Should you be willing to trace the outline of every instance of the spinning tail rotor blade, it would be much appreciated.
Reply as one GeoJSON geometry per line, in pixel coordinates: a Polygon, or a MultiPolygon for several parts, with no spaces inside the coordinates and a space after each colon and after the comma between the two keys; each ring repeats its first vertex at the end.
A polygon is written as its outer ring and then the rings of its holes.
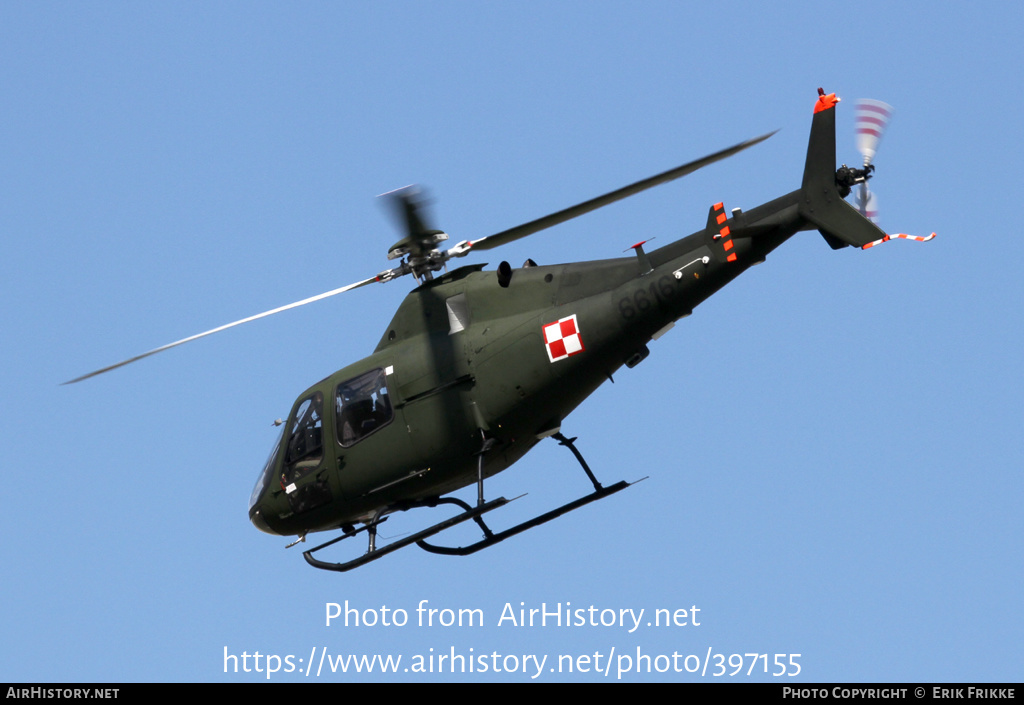
{"type": "MultiPolygon", "coordinates": [[[[874,168],[872,162],[876,154],[879,143],[892,117],[893,107],[881,101],[864,99],[856,103],[856,142],[858,150],[863,157],[864,173],[864,180],[854,189],[856,208],[866,217],[877,224],[878,214],[878,207],[875,195],[868,187],[868,181],[874,168]]],[[[882,238],[863,245],[861,249],[867,249],[894,239],[903,239],[921,242],[926,242],[936,238],[934,232],[927,236],[917,236],[900,233],[886,235],[882,238]]]]}
{"type": "MultiPolygon", "coordinates": [[[[855,112],[856,117],[855,128],[856,145],[863,159],[863,168],[872,169],[871,165],[882,137],[893,114],[892,106],[877,100],[864,99],[857,102],[855,112]]],[[[857,209],[873,222],[877,223],[878,219],[877,203],[868,186],[866,177],[855,195],[857,209]]]]}
{"type": "Polygon", "coordinates": [[[878,209],[877,200],[875,194],[869,190],[867,180],[856,191],[856,206],[858,211],[873,222],[877,224],[878,220],[878,209]]]}
{"type": "Polygon", "coordinates": [[[856,107],[856,140],[858,151],[863,155],[865,168],[872,163],[879,143],[893,114],[893,110],[891,106],[881,101],[864,99],[857,102],[856,107]]]}

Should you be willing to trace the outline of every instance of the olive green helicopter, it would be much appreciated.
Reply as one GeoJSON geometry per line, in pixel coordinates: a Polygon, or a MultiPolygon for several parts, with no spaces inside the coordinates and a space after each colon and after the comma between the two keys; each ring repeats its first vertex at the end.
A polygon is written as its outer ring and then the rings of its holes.
{"type": "Polygon", "coordinates": [[[876,148],[892,111],[884,102],[864,101],[858,105],[857,129],[863,167],[836,166],[835,111],[839,98],[818,88],[801,188],[751,210],[726,213],[722,202],[711,206],[705,228],[648,253],[638,241],[630,257],[541,267],[530,260],[517,269],[502,261],[494,272],[477,263],[447,271],[447,260],[503,245],[682,176],[751,147],[775,133],[763,135],[517,227],[439,250],[447,234],[431,227],[416,189],[408,187],[385,195],[399,214],[407,234],[387,252],[399,265],[366,279],[186,338],[66,382],[78,382],[207,335],[364,286],[412,274],[418,285],[405,297],[372,354],[316,383],[297,398],[250,497],[249,518],[259,530],[274,535],[298,537],[289,547],[305,541],[310,533],[337,530],[341,534],[303,553],[307,562],[318,568],[346,572],[413,543],[432,553],[468,555],[631,486],[628,481],[602,486],[562,427],[564,419],[620,367],[633,368],[648,356],[648,346],[698,305],[801,230],[818,230],[833,249],[853,246],[865,249],[894,238],[925,241],[934,238],[884,233],[873,221],[874,200],[867,187],[876,148]],[[485,498],[484,480],[510,467],[548,436],[572,451],[593,488],[584,496],[503,531],[493,531],[482,517],[511,500],[485,498]],[[453,504],[458,514],[378,547],[378,527],[394,512],[453,504]],[[472,519],[484,536],[464,547],[429,544],[427,538],[472,519]],[[368,549],[356,558],[336,563],[318,559],[317,552],[366,531],[368,549]],[[475,483],[476,504],[448,495],[475,483]],[[843,200],[853,192],[856,207],[843,200]]]}

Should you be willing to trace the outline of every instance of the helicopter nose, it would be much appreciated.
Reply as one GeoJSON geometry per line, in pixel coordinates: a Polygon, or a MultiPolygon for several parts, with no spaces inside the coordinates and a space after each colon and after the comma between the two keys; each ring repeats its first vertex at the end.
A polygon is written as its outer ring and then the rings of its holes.
{"type": "Polygon", "coordinates": [[[250,520],[256,528],[265,533],[276,536],[281,534],[271,529],[265,520],[259,508],[254,508],[250,513],[250,520]]]}

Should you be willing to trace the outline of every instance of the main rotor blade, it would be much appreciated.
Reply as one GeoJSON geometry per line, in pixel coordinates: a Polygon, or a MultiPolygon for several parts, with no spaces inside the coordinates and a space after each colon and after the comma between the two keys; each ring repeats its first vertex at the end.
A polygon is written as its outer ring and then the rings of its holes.
{"type": "Polygon", "coordinates": [[[97,370],[63,383],[65,385],[76,383],[123,366],[157,353],[233,327],[336,295],[369,284],[379,281],[387,281],[390,277],[385,278],[386,272],[376,276],[293,303],[254,315],[162,346],[118,363],[97,370]]]}
{"type": "Polygon", "coordinates": [[[378,195],[378,198],[382,198],[406,237],[420,237],[434,230],[429,224],[429,216],[426,212],[429,205],[418,186],[410,185],[378,195]]]}
{"type": "Polygon", "coordinates": [[[551,227],[653,187],[679,178],[715,162],[735,154],[765,140],[776,133],[771,132],[672,169],[538,219],[468,243],[472,249],[491,249],[551,227]]]}

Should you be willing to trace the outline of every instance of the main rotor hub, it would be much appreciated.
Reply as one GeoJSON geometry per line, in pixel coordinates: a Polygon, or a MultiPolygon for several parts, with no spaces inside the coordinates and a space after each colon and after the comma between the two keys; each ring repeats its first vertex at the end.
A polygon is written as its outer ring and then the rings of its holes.
{"type": "Polygon", "coordinates": [[[448,235],[440,230],[429,230],[424,232],[411,234],[396,243],[390,248],[387,256],[389,260],[397,259],[409,255],[411,259],[438,252],[436,245],[448,239],[448,235]]]}

